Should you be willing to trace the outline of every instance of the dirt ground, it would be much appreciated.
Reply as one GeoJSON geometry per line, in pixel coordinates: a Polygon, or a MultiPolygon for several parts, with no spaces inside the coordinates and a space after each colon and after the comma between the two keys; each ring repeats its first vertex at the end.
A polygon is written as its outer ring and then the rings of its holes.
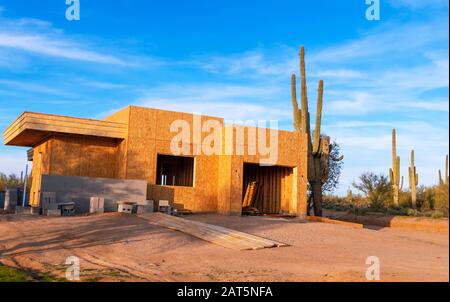
{"type": "Polygon", "coordinates": [[[41,217],[0,215],[0,262],[6,265],[49,273],[59,277],[64,277],[66,257],[75,256],[81,258],[81,278],[85,281],[365,281],[366,261],[367,256],[378,256],[381,264],[381,281],[449,281],[449,238],[446,234],[385,228],[371,229],[356,229],[345,226],[311,222],[301,223],[290,220],[264,217],[233,217],[213,215],[193,215],[186,218],[212,223],[287,243],[289,247],[249,251],[236,251],[217,246],[182,233],[154,226],[139,217],[123,214],[114,213],[102,215],[81,217],[41,217]]]}

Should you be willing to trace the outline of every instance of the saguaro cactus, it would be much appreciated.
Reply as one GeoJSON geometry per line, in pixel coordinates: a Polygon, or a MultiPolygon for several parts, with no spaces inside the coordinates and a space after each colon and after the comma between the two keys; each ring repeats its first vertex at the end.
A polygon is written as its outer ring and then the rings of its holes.
{"type": "Polygon", "coordinates": [[[440,169],[439,171],[439,185],[444,185],[444,184],[448,186],[449,184],[449,157],[447,154],[446,158],[446,162],[445,179],[442,178],[442,174],[440,169]]]}
{"type": "Polygon", "coordinates": [[[409,168],[409,188],[410,186],[412,205],[413,209],[416,209],[417,203],[417,193],[418,179],[418,175],[416,171],[416,168],[414,164],[414,150],[412,150],[411,153],[411,165],[409,168]]]}
{"type": "Polygon", "coordinates": [[[346,200],[348,201],[346,202],[352,203],[353,201],[353,193],[350,187],[348,187],[346,200]]]}
{"type": "MultiPolygon", "coordinates": [[[[323,97],[323,81],[320,80],[318,86],[318,93],[315,130],[312,138],[310,128],[310,115],[308,107],[305,59],[305,51],[303,45],[300,49],[300,63],[301,85],[301,109],[298,108],[296,88],[296,78],[294,73],[291,78],[291,85],[292,101],[294,117],[294,126],[296,131],[307,134],[308,140],[307,146],[308,154],[308,179],[312,192],[311,196],[313,200],[314,214],[317,216],[322,216],[322,186],[328,178],[328,165],[330,158],[330,138],[326,136],[321,136],[321,124],[323,97]]],[[[331,160],[342,160],[343,156],[340,158],[331,160]]]]}
{"type": "Polygon", "coordinates": [[[397,156],[396,145],[396,131],[394,128],[392,131],[392,167],[389,171],[390,181],[392,187],[394,204],[397,206],[399,205],[399,192],[402,190],[403,186],[403,177],[400,177],[400,156],[397,156]],[[400,181],[401,178],[401,183],[400,181]]]}

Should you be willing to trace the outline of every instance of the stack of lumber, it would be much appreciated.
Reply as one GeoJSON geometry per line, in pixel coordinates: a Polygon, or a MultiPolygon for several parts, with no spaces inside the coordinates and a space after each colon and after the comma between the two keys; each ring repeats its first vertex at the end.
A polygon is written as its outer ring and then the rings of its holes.
{"type": "Polygon", "coordinates": [[[148,221],[152,224],[178,231],[188,234],[195,237],[226,248],[237,250],[253,250],[267,248],[280,247],[287,246],[287,244],[244,233],[223,227],[185,219],[160,213],[149,213],[138,216],[148,221]]]}
{"type": "Polygon", "coordinates": [[[254,181],[253,181],[248,184],[245,195],[243,203],[243,208],[248,207],[253,207],[256,195],[258,188],[258,182],[254,181]]]}
{"type": "Polygon", "coordinates": [[[251,181],[247,186],[246,191],[243,202],[242,209],[242,213],[245,215],[255,215],[259,214],[259,210],[256,208],[254,206],[258,192],[259,187],[259,183],[255,181],[251,181]]]}

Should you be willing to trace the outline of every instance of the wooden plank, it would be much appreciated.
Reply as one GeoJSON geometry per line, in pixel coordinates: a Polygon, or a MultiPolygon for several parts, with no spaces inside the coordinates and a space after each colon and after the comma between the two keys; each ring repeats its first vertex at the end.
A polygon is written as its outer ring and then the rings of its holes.
{"type": "Polygon", "coordinates": [[[245,241],[240,238],[233,237],[231,233],[229,234],[222,232],[218,232],[208,228],[203,225],[199,225],[187,220],[182,219],[182,220],[171,219],[171,216],[166,215],[158,213],[155,215],[163,215],[163,217],[158,217],[159,221],[155,224],[162,226],[186,233],[193,236],[218,245],[229,248],[241,250],[260,249],[264,248],[263,244],[254,243],[245,241]]]}
{"type": "Polygon", "coordinates": [[[258,188],[258,183],[255,181],[250,181],[247,185],[247,187],[244,198],[243,204],[243,208],[250,207],[254,206],[254,202],[258,188]]]}
{"type": "Polygon", "coordinates": [[[232,238],[228,238],[225,236],[220,237],[220,234],[207,230],[209,229],[199,227],[194,224],[189,225],[178,221],[161,220],[155,224],[161,226],[166,227],[173,230],[180,231],[206,241],[208,241],[214,244],[222,246],[227,248],[241,250],[253,249],[254,247],[250,245],[243,242],[233,241],[232,238]]]}
{"type": "MultiPolygon", "coordinates": [[[[288,246],[284,243],[283,243],[257,236],[242,232],[215,225],[213,225],[209,224],[208,227],[218,230],[229,232],[231,231],[232,234],[248,238],[252,240],[262,242],[267,245],[269,246],[273,245],[282,246],[288,246]]],[[[196,223],[200,223],[198,222],[193,222],[196,223]]]]}
{"type": "Polygon", "coordinates": [[[223,227],[171,216],[160,213],[153,213],[140,215],[141,218],[145,219],[151,223],[160,226],[175,230],[180,231],[198,238],[227,248],[239,250],[248,250],[287,246],[286,244],[256,236],[223,227]]]}

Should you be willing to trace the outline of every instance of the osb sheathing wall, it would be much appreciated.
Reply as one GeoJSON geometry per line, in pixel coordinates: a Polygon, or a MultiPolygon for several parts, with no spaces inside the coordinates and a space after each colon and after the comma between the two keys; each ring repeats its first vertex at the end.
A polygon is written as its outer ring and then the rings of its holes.
{"type": "Polygon", "coordinates": [[[41,144],[34,148],[33,167],[32,175],[33,179],[31,191],[31,205],[38,205],[40,199],[41,175],[44,174],[107,178],[119,178],[117,173],[116,166],[118,155],[118,141],[113,139],[98,138],[82,136],[53,135],[41,144]]]}
{"type": "MultiPolygon", "coordinates": [[[[32,195],[38,195],[40,174],[49,174],[147,180],[148,184],[147,198],[153,200],[167,199],[178,207],[198,212],[216,212],[226,214],[240,214],[242,205],[243,179],[243,163],[260,163],[260,155],[249,155],[247,142],[248,128],[241,129],[245,134],[244,140],[238,143],[244,146],[245,155],[217,155],[219,156],[196,155],[194,161],[194,187],[186,187],[156,186],[156,176],[157,154],[171,154],[170,144],[175,133],[170,132],[170,127],[173,121],[180,119],[187,121],[191,129],[191,141],[193,136],[193,115],[184,113],[130,106],[106,118],[105,120],[127,124],[127,137],[122,140],[104,140],[97,138],[70,136],[55,136],[35,148],[33,176],[32,195]]],[[[306,137],[294,132],[278,131],[278,158],[276,165],[293,168],[293,172],[287,192],[291,192],[292,196],[289,206],[289,213],[300,215],[306,215],[306,137]]],[[[223,119],[214,117],[202,116],[202,122],[211,119],[216,120],[223,126],[223,119]]],[[[210,134],[202,133],[201,142],[210,134]]],[[[222,136],[225,140],[225,127],[222,128],[222,136]]],[[[198,147],[190,143],[191,150],[198,147]]],[[[225,147],[223,140],[221,148],[223,152],[225,147]]],[[[266,143],[269,143],[270,137],[266,136],[266,143]]]]}
{"type": "MultiPolygon", "coordinates": [[[[196,155],[194,162],[194,187],[160,186],[156,185],[157,154],[172,154],[170,147],[172,139],[176,133],[170,132],[170,127],[174,120],[184,120],[189,123],[191,131],[191,137],[193,137],[193,115],[183,113],[131,106],[107,118],[107,120],[128,123],[128,138],[120,145],[125,149],[119,152],[119,158],[127,158],[123,161],[119,160],[125,175],[126,179],[142,179],[148,181],[148,198],[154,200],[168,199],[178,207],[200,212],[217,212],[218,160],[217,156],[196,155]]],[[[201,120],[215,119],[223,126],[223,119],[203,116],[201,120]]],[[[194,146],[191,142],[189,149],[193,150],[194,146]]],[[[207,134],[202,135],[201,142],[207,134]]]]}
{"type": "MultiPolygon", "coordinates": [[[[243,140],[239,140],[237,145],[243,145],[244,155],[234,155],[230,156],[226,155],[219,156],[220,160],[219,168],[218,203],[217,209],[219,213],[228,214],[240,214],[242,208],[243,176],[243,172],[244,163],[252,163],[259,164],[262,158],[266,160],[267,156],[261,156],[259,152],[255,154],[249,154],[248,142],[249,130],[257,134],[256,146],[258,146],[258,130],[251,127],[247,127],[236,125],[228,125],[223,128],[222,139],[222,151],[225,152],[225,140],[226,132],[233,133],[233,150],[236,151],[236,141],[237,133],[243,133],[243,140]]],[[[285,198],[290,201],[289,206],[284,205],[284,210],[288,209],[288,213],[304,216],[306,215],[307,193],[307,156],[306,143],[307,139],[306,135],[294,132],[284,131],[278,131],[278,156],[275,165],[289,167],[293,169],[293,174],[289,177],[290,183],[284,184],[287,192],[292,194],[291,198],[285,198]]],[[[270,136],[267,132],[266,139],[266,147],[270,144],[270,136]]]]}
{"type": "Polygon", "coordinates": [[[127,157],[127,150],[129,126],[130,108],[131,107],[127,107],[119,111],[106,118],[107,121],[124,123],[127,127],[126,131],[127,133],[126,138],[119,142],[117,149],[117,159],[115,165],[115,169],[117,174],[117,178],[123,179],[127,179],[126,171],[127,157]]]}

